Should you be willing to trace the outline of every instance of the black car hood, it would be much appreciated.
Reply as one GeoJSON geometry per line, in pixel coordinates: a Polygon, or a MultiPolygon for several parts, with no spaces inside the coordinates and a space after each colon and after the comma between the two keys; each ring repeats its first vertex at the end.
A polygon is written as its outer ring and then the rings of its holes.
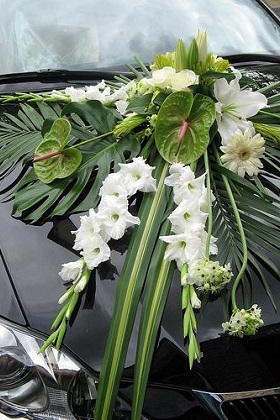
{"type": "MultiPolygon", "coordinates": [[[[157,397],[158,388],[163,394],[191,388],[216,392],[227,392],[244,390],[278,386],[280,382],[279,354],[280,350],[280,318],[273,308],[258,278],[254,278],[256,292],[255,300],[262,308],[265,324],[256,335],[242,340],[223,336],[221,325],[224,320],[220,298],[207,305],[198,326],[202,354],[201,363],[189,372],[184,343],[182,337],[180,281],[176,277],[172,284],[162,323],[158,348],[156,352],[150,379],[151,383],[147,399],[157,397]]],[[[63,263],[77,260],[77,254],[72,249],[74,238],[72,233],[79,225],[79,215],[73,215],[68,218],[51,221],[41,226],[27,225],[21,220],[11,216],[11,202],[1,203],[0,234],[0,247],[1,251],[0,270],[1,291],[0,298],[0,315],[5,318],[38,332],[44,337],[50,333],[50,327],[59,309],[58,300],[66,290],[66,286],[58,274],[63,263]]],[[[85,295],[81,301],[79,310],[68,330],[63,344],[73,355],[90,369],[99,373],[113,310],[117,281],[126,249],[116,249],[109,264],[105,263],[94,275],[85,295]]],[[[138,326],[137,319],[130,343],[123,382],[128,396],[133,382],[133,370],[138,326]]],[[[280,66],[262,66],[248,69],[248,74],[263,85],[280,78],[280,66]]],[[[269,279],[278,307],[280,307],[280,297],[275,279],[269,279]]]]}

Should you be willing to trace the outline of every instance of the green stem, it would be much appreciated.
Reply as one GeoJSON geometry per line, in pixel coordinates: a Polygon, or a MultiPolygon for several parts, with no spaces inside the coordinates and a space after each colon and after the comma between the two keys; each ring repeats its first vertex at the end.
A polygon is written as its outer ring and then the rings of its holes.
{"type": "Polygon", "coordinates": [[[66,148],[62,150],[58,150],[44,155],[42,156],[35,157],[32,162],[36,162],[46,160],[53,157],[58,156],[63,154],[63,152],[74,148],[75,149],[79,147],[94,141],[99,140],[112,134],[113,134],[113,131],[111,131],[100,135],[93,138],[91,138],[77,144],[75,144],[66,148]]]}
{"type": "Polygon", "coordinates": [[[79,147],[94,141],[101,139],[110,135],[114,133],[114,131],[110,131],[110,132],[105,133],[90,139],[84,141],[77,144],[75,144],[69,147],[64,149],[64,150],[68,150],[70,149],[79,147]]]}
{"type": "MultiPolygon", "coordinates": [[[[186,284],[182,290],[182,310],[184,311],[183,322],[183,330],[184,338],[187,338],[188,342],[188,347],[189,369],[191,370],[195,361],[196,360],[200,361],[200,354],[199,345],[196,338],[197,326],[195,314],[192,305],[192,295],[196,293],[194,285],[186,284]]],[[[185,276],[188,269],[187,264],[183,264],[181,272],[181,276],[185,276]]]]}
{"type": "Polygon", "coordinates": [[[209,160],[207,150],[206,150],[204,154],[204,162],[206,173],[207,198],[208,216],[207,236],[206,241],[206,258],[208,261],[210,254],[210,246],[213,227],[213,213],[212,209],[211,190],[211,184],[210,173],[209,160]]]}
{"type": "MultiPolygon", "coordinates": [[[[232,208],[235,217],[239,232],[241,240],[243,253],[243,258],[242,265],[236,278],[233,285],[231,295],[233,309],[237,309],[236,294],[237,288],[242,277],[246,269],[248,260],[248,256],[247,243],[245,234],[240,216],[229,182],[227,177],[222,173],[221,176],[225,186],[232,208]]],[[[216,159],[219,165],[221,165],[220,156],[215,146],[214,151],[216,159]]]]}

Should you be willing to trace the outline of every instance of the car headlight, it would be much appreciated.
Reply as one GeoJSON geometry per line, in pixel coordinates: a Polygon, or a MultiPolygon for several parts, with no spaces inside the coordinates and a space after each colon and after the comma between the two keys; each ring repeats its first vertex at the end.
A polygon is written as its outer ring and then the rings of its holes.
{"type": "MultiPolygon", "coordinates": [[[[95,404],[98,379],[63,351],[50,347],[42,354],[38,353],[44,341],[27,330],[23,330],[9,323],[0,321],[0,412],[9,417],[21,416],[31,419],[71,420],[76,419],[83,420],[92,419],[95,404]]],[[[125,400],[118,398],[114,415],[114,419],[131,419],[130,405],[125,400]]]]}

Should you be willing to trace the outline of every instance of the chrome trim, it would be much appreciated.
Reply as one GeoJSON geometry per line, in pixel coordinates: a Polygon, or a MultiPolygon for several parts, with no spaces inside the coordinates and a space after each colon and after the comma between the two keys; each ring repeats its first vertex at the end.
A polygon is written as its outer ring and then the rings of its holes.
{"type": "Polygon", "coordinates": [[[248,399],[263,398],[269,396],[273,396],[280,395],[280,387],[275,387],[275,388],[247,391],[238,392],[216,393],[208,392],[197,390],[192,390],[192,392],[197,399],[210,411],[217,416],[217,419],[222,420],[226,420],[227,418],[224,413],[222,409],[222,404],[225,402],[248,399]]]}

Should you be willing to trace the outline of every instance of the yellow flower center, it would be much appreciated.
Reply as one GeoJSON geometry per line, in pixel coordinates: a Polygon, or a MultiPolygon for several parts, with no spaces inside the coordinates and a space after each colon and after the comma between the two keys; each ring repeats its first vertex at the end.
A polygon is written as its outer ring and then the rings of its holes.
{"type": "Polygon", "coordinates": [[[248,149],[244,149],[242,150],[238,153],[238,157],[241,161],[245,161],[249,159],[251,155],[250,152],[250,150],[248,149]]]}

